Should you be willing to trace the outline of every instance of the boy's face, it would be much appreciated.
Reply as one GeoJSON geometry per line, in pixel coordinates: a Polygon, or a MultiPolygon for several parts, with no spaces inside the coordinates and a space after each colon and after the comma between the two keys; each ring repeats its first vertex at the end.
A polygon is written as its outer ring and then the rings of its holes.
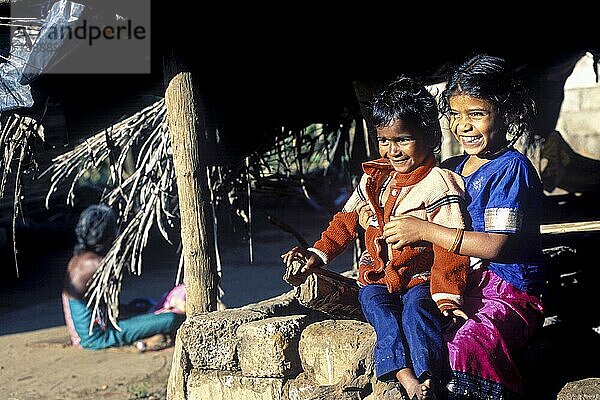
{"type": "Polygon", "coordinates": [[[389,159],[394,170],[401,173],[406,173],[410,172],[423,163],[426,158],[432,153],[432,148],[424,139],[423,135],[420,130],[400,119],[395,119],[391,125],[377,129],[377,136],[379,152],[382,157],[389,159]]]}
{"type": "Polygon", "coordinates": [[[495,151],[506,143],[506,138],[505,134],[501,129],[500,118],[493,104],[485,100],[463,94],[451,96],[449,100],[450,108],[450,129],[457,140],[463,147],[466,153],[470,155],[476,155],[486,151],[495,151]]]}

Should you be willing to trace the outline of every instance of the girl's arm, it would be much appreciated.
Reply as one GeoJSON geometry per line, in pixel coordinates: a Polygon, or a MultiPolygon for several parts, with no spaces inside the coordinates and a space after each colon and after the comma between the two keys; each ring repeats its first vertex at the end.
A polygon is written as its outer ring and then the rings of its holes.
{"type": "MultiPolygon", "coordinates": [[[[451,247],[454,241],[457,229],[449,228],[427,221],[414,217],[405,215],[396,217],[384,226],[383,236],[387,243],[391,243],[393,248],[398,249],[408,244],[420,241],[427,241],[447,249],[451,247]]],[[[458,254],[490,260],[495,260],[502,256],[512,235],[497,233],[476,232],[472,231],[465,231],[462,241],[456,250],[458,254]]]]}

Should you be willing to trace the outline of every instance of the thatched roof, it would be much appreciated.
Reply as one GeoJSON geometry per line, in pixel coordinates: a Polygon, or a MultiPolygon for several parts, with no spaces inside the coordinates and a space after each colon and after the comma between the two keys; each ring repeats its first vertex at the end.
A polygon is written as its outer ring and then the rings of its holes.
{"type": "MultiPolygon", "coordinates": [[[[64,99],[66,111],[74,118],[70,123],[74,135],[82,135],[97,131],[117,121],[106,121],[108,111],[114,120],[132,114],[127,108],[134,104],[138,110],[153,103],[163,92],[163,59],[173,48],[189,57],[200,89],[209,129],[216,131],[228,149],[219,162],[232,161],[254,149],[261,142],[270,140],[269,133],[283,127],[301,127],[313,122],[338,122],[345,117],[361,115],[355,89],[358,82],[362,88],[374,87],[397,74],[406,74],[422,78],[427,83],[443,82],[447,68],[477,50],[508,58],[529,82],[538,103],[539,113],[538,134],[544,136],[554,129],[562,97],[563,84],[577,61],[587,50],[600,56],[600,45],[589,36],[574,29],[565,32],[530,25],[538,21],[497,20],[490,16],[477,30],[447,27],[447,20],[438,22],[425,14],[412,14],[423,21],[410,22],[404,13],[392,10],[361,9],[329,18],[323,10],[312,10],[307,6],[291,15],[268,16],[255,9],[218,10],[203,8],[194,13],[177,4],[161,1],[100,1],[84,0],[84,15],[91,17],[102,14],[106,18],[118,14],[125,18],[137,18],[150,7],[151,74],[103,75],[43,74],[31,84],[35,93],[58,94],[64,99]],[[78,115],[86,115],[85,121],[77,121],[78,115]]],[[[84,45],[61,54],[53,69],[94,56],[84,45]]],[[[134,57],[112,59],[99,52],[97,64],[134,63],[134,57]]]]}

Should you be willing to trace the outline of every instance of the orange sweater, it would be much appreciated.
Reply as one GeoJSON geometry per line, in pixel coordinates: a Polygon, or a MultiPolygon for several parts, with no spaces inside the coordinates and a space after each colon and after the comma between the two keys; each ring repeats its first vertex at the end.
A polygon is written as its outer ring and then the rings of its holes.
{"type": "Polygon", "coordinates": [[[355,238],[358,225],[357,207],[361,201],[367,201],[375,214],[365,232],[366,251],[359,265],[358,284],[385,284],[390,292],[403,291],[417,284],[429,281],[433,299],[441,310],[457,308],[462,305],[462,295],[465,285],[469,261],[468,257],[450,253],[446,249],[425,242],[403,247],[399,250],[393,249],[382,239],[383,227],[391,216],[410,215],[442,225],[455,228],[464,228],[463,208],[464,202],[464,184],[461,177],[455,173],[435,166],[435,160],[432,155],[424,164],[406,175],[395,172],[386,158],[363,163],[364,174],[359,185],[354,191],[342,210],[334,216],[328,227],[311,249],[327,263],[341,253],[355,238]]]}

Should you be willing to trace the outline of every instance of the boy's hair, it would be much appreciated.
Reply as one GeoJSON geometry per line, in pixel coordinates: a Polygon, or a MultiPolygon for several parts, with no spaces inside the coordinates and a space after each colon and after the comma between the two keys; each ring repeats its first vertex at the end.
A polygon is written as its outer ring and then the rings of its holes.
{"type": "Polygon", "coordinates": [[[513,142],[522,135],[530,133],[531,119],[535,112],[535,105],[533,100],[529,95],[522,81],[516,77],[506,60],[485,54],[478,54],[471,57],[458,66],[451,74],[440,99],[440,110],[443,115],[448,115],[450,110],[449,101],[450,97],[462,94],[468,95],[488,101],[495,106],[505,125],[507,134],[513,138],[513,142]]]}
{"type": "Polygon", "coordinates": [[[77,243],[74,249],[74,254],[79,254],[85,251],[92,251],[102,256],[106,254],[111,246],[119,231],[115,212],[109,207],[100,203],[99,205],[92,205],[86,208],[81,214],[75,229],[77,243]]]}
{"type": "Polygon", "coordinates": [[[371,104],[372,121],[377,129],[388,126],[398,119],[408,122],[422,131],[424,137],[436,152],[441,145],[442,135],[439,119],[438,106],[434,96],[417,80],[404,76],[399,76],[392,81],[379,93],[374,98],[371,104]]]}

